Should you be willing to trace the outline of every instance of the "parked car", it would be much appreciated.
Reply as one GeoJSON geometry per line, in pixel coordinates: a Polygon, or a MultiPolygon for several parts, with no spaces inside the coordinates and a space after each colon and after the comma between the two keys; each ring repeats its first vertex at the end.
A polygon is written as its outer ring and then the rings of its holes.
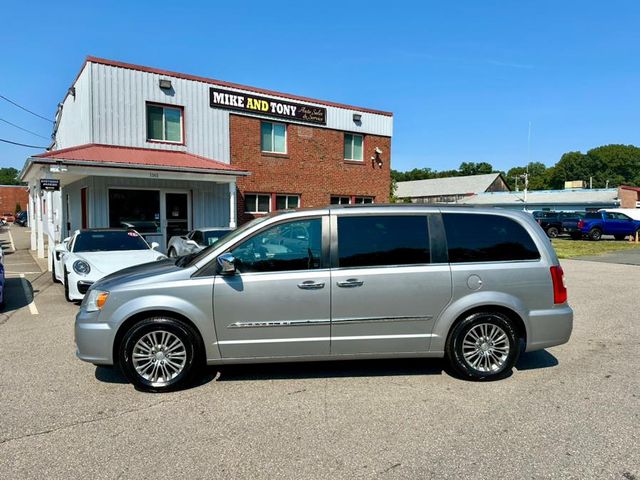
{"type": "Polygon", "coordinates": [[[175,236],[171,237],[168,243],[168,256],[172,258],[198,252],[222,238],[229,233],[233,229],[216,227],[217,228],[203,228],[190,231],[187,235],[181,236],[175,236]]]}
{"type": "Polygon", "coordinates": [[[26,211],[20,211],[16,216],[15,221],[14,223],[24,227],[26,227],[28,223],[28,215],[26,211]]]}
{"type": "Polygon", "coordinates": [[[15,216],[14,214],[9,212],[10,213],[3,213],[2,218],[6,223],[11,223],[15,221],[15,216]]]}
{"type": "Polygon", "coordinates": [[[567,212],[545,211],[533,216],[546,233],[549,238],[556,238],[559,234],[566,233],[564,226],[564,221],[569,225],[572,221],[577,224],[578,220],[584,217],[584,212],[567,212]]]}
{"type": "Polygon", "coordinates": [[[155,249],[159,246],[155,242],[149,245],[139,233],[134,230],[118,229],[89,229],[75,232],[73,236],[66,239],[55,247],[52,265],[52,280],[64,283],[65,298],[69,301],[81,300],[91,285],[103,277],[119,270],[129,267],[167,258],[155,249]]]}
{"type": "Polygon", "coordinates": [[[636,220],[640,221],[640,208],[615,208],[611,209],[602,209],[598,211],[603,211],[619,213],[625,214],[634,220],[636,220]]]}
{"type": "Polygon", "coordinates": [[[0,245],[0,307],[1,309],[4,305],[4,285],[5,281],[4,272],[4,255],[2,247],[0,245]]]}
{"type": "Polygon", "coordinates": [[[581,234],[591,240],[596,241],[600,240],[603,235],[613,235],[616,240],[622,240],[629,235],[634,235],[640,231],[640,222],[632,219],[623,213],[602,211],[596,212],[588,212],[585,216],[585,218],[578,221],[577,227],[581,234]]]}
{"type": "Polygon", "coordinates": [[[568,304],[562,269],[552,246],[532,217],[520,211],[411,205],[335,207],[323,209],[277,212],[249,222],[199,253],[125,269],[93,283],[76,316],[75,331],[78,358],[99,365],[118,365],[139,389],[165,392],[185,385],[202,365],[264,362],[413,357],[446,357],[458,374],[471,379],[493,379],[506,375],[517,361],[522,345],[528,352],[567,342],[571,334],[573,313],[568,304]],[[285,234],[295,231],[297,242],[287,247],[285,234]]]}

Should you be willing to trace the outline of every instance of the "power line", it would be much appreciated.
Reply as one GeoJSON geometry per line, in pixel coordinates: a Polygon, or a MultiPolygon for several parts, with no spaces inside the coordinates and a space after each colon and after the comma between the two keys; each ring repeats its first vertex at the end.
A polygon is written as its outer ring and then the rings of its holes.
{"type": "Polygon", "coordinates": [[[46,140],[49,140],[49,138],[24,128],[20,126],[6,120],[2,118],[0,118],[0,122],[1,121],[14,127],[31,134],[37,136],[46,140]]]}
{"type": "Polygon", "coordinates": [[[31,148],[40,149],[44,150],[48,148],[49,147],[37,146],[31,145],[15,142],[0,138],[0,142],[2,142],[20,146],[31,148]]]}
{"type": "Polygon", "coordinates": [[[22,106],[15,102],[0,94],[0,98],[1,98],[19,108],[35,116],[52,123],[56,123],[55,122],[36,113],[22,106]]]}

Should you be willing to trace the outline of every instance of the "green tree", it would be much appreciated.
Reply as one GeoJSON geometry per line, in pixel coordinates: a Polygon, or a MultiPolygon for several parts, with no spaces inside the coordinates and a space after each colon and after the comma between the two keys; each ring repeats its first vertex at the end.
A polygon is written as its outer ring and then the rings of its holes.
{"type": "Polygon", "coordinates": [[[462,162],[459,168],[459,174],[463,176],[485,174],[489,174],[494,172],[493,166],[486,162],[481,162],[477,163],[473,162],[462,162]]]}
{"type": "Polygon", "coordinates": [[[4,167],[0,169],[0,185],[20,185],[21,183],[18,178],[19,171],[17,169],[10,167],[4,167]]]}

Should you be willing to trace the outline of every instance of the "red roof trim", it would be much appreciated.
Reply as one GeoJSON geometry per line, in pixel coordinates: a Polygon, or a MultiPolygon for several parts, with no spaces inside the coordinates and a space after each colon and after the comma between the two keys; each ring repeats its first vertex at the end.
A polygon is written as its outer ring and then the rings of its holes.
{"type": "Polygon", "coordinates": [[[212,159],[182,151],[134,147],[130,147],[96,144],[85,144],[68,148],[46,152],[41,154],[35,155],[31,158],[45,158],[60,159],[75,162],[86,162],[101,163],[105,165],[122,165],[142,167],[165,167],[181,169],[195,169],[205,171],[209,170],[247,173],[247,171],[212,159]],[[161,155],[170,161],[160,162],[155,158],[149,159],[149,155],[154,156],[161,155]],[[108,156],[108,152],[114,152],[114,160],[105,160],[104,155],[108,156]],[[131,154],[131,158],[125,160],[121,157],[123,153],[131,154]],[[87,153],[83,159],[83,152],[87,153]],[[141,158],[144,154],[148,158],[141,158]],[[176,160],[171,163],[171,159],[176,160]]]}
{"type": "Polygon", "coordinates": [[[640,187],[624,186],[620,186],[621,189],[634,191],[639,192],[640,192],[640,187]]]}
{"type": "Polygon", "coordinates": [[[239,84],[203,77],[149,67],[90,56],[87,57],[78,75],[79,76],[87,62],[89,62],[128,69],[169,76],[182,79],[196,81],[214,85],[238,89],[268,95],[280,97],[328,106],[387,116],[393,116],[392,112],[383,111],[359,107],[346,104],[337,103],[295,95],[239,84]]]}

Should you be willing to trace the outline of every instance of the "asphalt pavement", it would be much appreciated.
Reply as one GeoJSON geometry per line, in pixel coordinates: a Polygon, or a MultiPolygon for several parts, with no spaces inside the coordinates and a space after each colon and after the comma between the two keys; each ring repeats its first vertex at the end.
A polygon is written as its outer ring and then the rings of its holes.
{"type": "MultiPolygon", "coordinates": [[[[640,283],[640,268],[633,266],[568,260],[563,262],[575,318],[574,334],[568,344],[524,355],[509,379],[486,383],[467,382],[451,377],[440,360],[397,360],[227,367],[220,373],[210,368],[199,385],[185,391],[159,395],[137,392],[115,369],[97,368],[74,357],[73,319],[78,307],[65,301],[62,288],[43,273],[24,278],[36,285],[32,299],[38,311],[35,315],[23,298],[0,325],[0,478],[250,478],[254,479],[377,478],[581,478],[640,479],[640,404],[639,359],[640,327],[637,290],[640,283]]],[[[26,232],[13,229],[17,257],[26,246],[26,232]]]]}

